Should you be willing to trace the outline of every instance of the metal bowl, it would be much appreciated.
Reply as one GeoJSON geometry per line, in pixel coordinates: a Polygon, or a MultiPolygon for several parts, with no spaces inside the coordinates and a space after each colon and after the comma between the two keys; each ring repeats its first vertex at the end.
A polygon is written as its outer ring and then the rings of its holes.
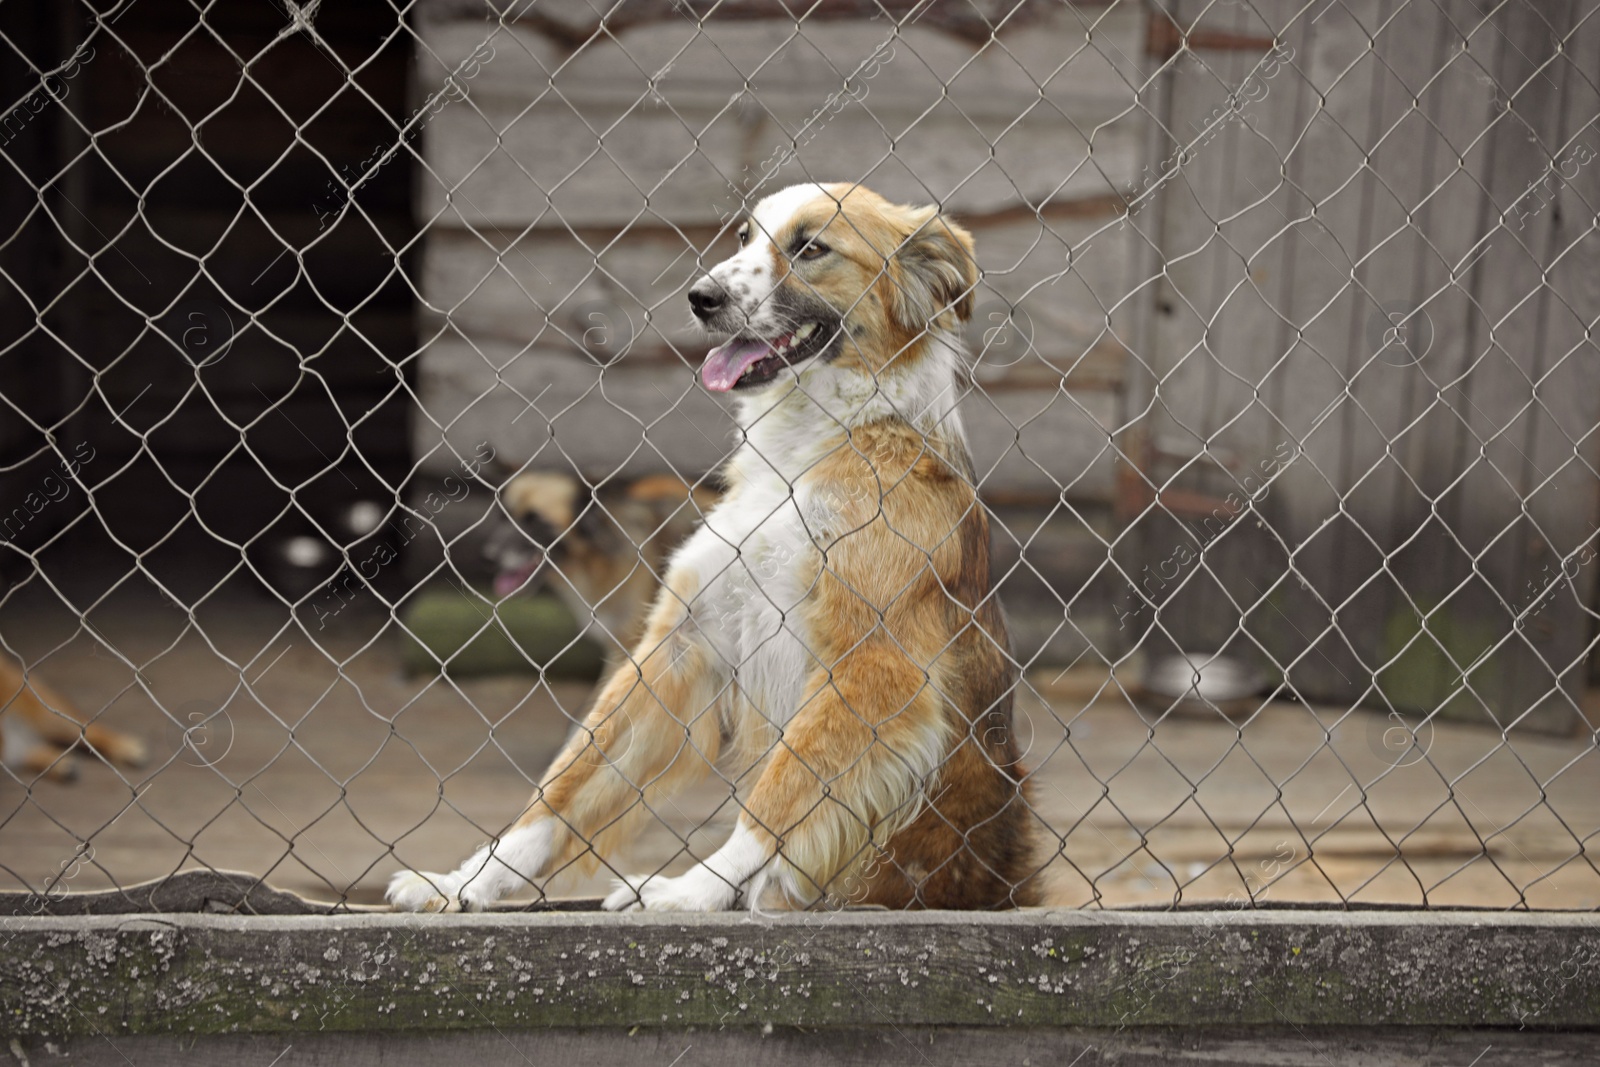
{"type": "Polygon", "coordinates": [[[1266,675],[1248,663],[1235,657],[1209,652],[1180,652],[1151,658],[1147,662],[1141,678],[1144,702],[1155,711],[1177,710],[1187,712],[1221,712],[1230,718],[1251,713],[1260,704],[1256,699],[1267,687],[1266,675]]]}

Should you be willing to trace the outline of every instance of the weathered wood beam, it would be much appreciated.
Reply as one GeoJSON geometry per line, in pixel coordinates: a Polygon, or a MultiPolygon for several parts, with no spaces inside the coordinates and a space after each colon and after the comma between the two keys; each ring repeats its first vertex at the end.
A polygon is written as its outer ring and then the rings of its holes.
{"type": "Polygon", "coordinates": [[[1130,912],[899,913],[851,912],[775,916],[572,913],[288,916],[170,915],[0,918],[0,1014],[12,1035],[66,1036],[354,1031],[522,1030],[549,1027],[1056,1027],[1600,1027],[1600,917],[1595,914],[1430,912],[1130,912]]]}

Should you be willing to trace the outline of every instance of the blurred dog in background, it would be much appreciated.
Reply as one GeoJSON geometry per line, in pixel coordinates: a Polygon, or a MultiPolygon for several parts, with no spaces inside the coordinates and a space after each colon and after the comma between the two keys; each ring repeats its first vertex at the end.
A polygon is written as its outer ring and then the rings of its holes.
{"type": "Polygon", "coordinates": [[[485,550],[498,569],[494,592],[500,597],[548,587],[568,605],[582,627],[597,624],[600,631],[590,633],[606,647],[609,662],[626,655],[640,636],[648,603],[660,585],[667,558],[689,535],[719,496],[709,488],[688,485],[674,475],[660,474],[606,484],[593,490],[569,472],[541,471],[517,475],[501,491],[501,502],[511,521],[491,538],[485,550]]]}
{"type": "MultiPolygon", "coordinates": [[[[56,781],[66,781],[77,777],[77,762],[71,749],[84,743],[108,761],[136,768],[145,762],[147,754],[145,744],[136,738],[92,724],[84,724],[74,705],[45,684],[35,672],[25,674],[17,665],[6,659],[0,659],[0,715],[10,711],[37,735],[40,743],[26,752],[18,766],[33,776],[41,776],[56,781]]],[[[0,755],[4,748],[4,737],[0,734],[0,755]]]]}

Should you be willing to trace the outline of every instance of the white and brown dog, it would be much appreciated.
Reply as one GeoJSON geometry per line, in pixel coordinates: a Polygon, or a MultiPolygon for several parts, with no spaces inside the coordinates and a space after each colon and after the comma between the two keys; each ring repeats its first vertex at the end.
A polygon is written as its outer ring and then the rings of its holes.
{"type": "Polygon", "coordinates": [[[1037,903],[1032,822],[1012,732],[1013,667],[1002,613],[990,588],[987,517],[978,499],[955,399],[964,354],[959,325],[970,313],[977,272],[970,235],[933,209],[898,206],[859,186],[807,184],[766,197],[737,231],[742,248],[690,289],[692,311],[711,332],[733,335],[707,354],[700,375],[709,390],[738,392],[743,442],[724,469],[727,493],[675,554],[632,658],[599,691],[585,725],[552,764],[527,809],[510,829],[449,875],[400,871],[388,886],[389,901],[402,910],[475,910],[586,855],[607,856],[669,794],[719,766],[729,780],[754,781],[729,841],[683,876],[626,878],[604,904],[609,909],[716,910],[737,906],[792,908],[841,899],[893,907],[992,908],[1037,903]]]}

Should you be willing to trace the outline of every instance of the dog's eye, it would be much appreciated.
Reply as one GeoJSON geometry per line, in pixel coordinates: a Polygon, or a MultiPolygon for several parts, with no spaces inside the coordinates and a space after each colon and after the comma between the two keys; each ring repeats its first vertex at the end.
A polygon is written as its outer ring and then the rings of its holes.
{"type": "Polygon", "coordinates": [[[737,230],[737,238],[741,247],[747,245],[750,235],[750,227],[747,222],[737,230]]]}
{"type": "Polygon", "coordinates": [[[818,241],[813,240],[800,249],[798,253],[798,258],[804,260],[815,260],[832,251],[829,247],[818,241]]]}

